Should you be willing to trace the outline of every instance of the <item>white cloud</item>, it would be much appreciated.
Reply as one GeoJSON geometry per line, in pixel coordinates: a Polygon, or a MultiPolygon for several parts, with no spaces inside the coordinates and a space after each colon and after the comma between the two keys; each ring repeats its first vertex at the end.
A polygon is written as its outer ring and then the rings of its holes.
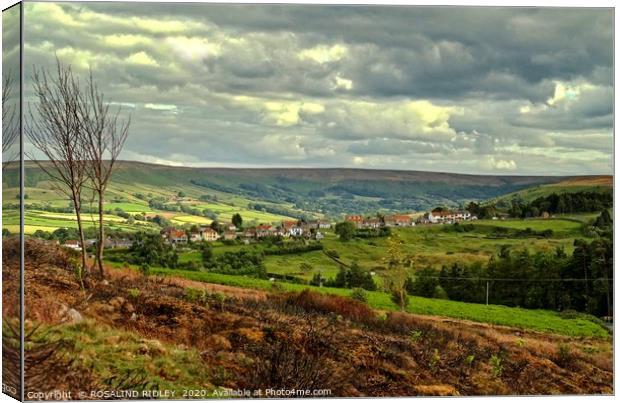
{"type": "Polygon", "coordinates": [[[342,59],[347,55],[348,51],[347,47],[340,44],[336,44],[331,46],[327,45],[319,45],[315,47],[307,49],[302,50],[298,53],[298,57],[302,60],[310,60],[317,63],[321,64],[333,62],[338,61],[342,59]]]}
{"type": "Polygon", "coordinates": [[[451,106],[440,106],[426,100],[418,100],[388,101],[378,102],[345,100],[332,102],[326,110],[325,117],[323,124],[334,136],[341,138],[373,138],[386,136],[390,137],[412,139],[428,139],[434,141],[448,141],[456,137],[456,132],[450,127],[449,120],[452,115],[464,113],[462,108],[451,106]]]}
{"type": "Polygon", "coordinates": [[[143,51],[132,54],[124,60],[128,63],[137,65],[157,67],[159,66],[159,63],[151,56],[147,53],[143,51]]]}
{"type": "Polygon", "coordinates": [[[115,34],[111,35],[104,35],[102,38],[103,43],[109,46],[114,48],[125,47],[133,47],[139,45],[150,45],[154,42],[151,38],[143,35],[127,34],[115,34]]]}
{"type": "Polygon", "coordinates": [[[176,105],[166,104],[160,104],[148,103],[143,106],[147,109],[155,110],[160,111],[176,112],[178,109],[176,105]]]}
{"type": "Polygon", "coordinates": [[[214,43],[205,38],[178,36],[165,38],[165,43],[172,51],[176,55],[180,57],[182,61],[201,61],[209,57],[216,57],[221,53],[222,49],[221,45],[217,43],[214,43]]]}
{"type": "Polygon", "coordinates": [[[338,89],[351,90],[353,87],[353,81],[349,79],[344,78],[339,75],[336,75],[334,79],[334,89],[338,89]]]}
{"type": "Polygon", "coordinates": [[[481,160],[480,163],[481,168],[490,171],[514,171],[517,169],[517,165],[515,161],[511,159],[510,160],[504,159],[497,159],[491,155],[486,158],[481,160]]]}

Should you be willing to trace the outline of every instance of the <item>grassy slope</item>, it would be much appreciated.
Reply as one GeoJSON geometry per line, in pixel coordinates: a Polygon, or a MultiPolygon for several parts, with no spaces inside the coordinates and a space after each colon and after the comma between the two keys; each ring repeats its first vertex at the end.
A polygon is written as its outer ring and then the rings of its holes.
{"type": "Polygon", "coordinates": [[[611,192],[613,185],[613,177],[609,176],[603,176],[601,177],[580,177],[568,179],[556,183],[536,185],[532,186],[516,192],[509,193],[500,197],[493,199],[494,202],[509,201],[516,199],[527,201],[532,201],[540,197],[548,196],[554,193],[559,194],[563,193],[590,192],[611,192]]]}
{"type": "MultiPolygon", "coordinates": [[[[411,313],[442,316],[533,330],[573,336],[600,337],[607,337],[607,331],[596,324],[583,319],[564,319],[554,312],[542,310],[531,310],[494,305],[485,305],[418,297],[411,296],[407,312],[411,313]]],[[[274,290],[274,284],[267,280],[260,280],[246,277],[200,272],[154,268],[151,273],[169,276],[179,276],[192,280],[239,287],[266,290],[274,290]]],[[[311,289],[318,292],[343,296],[349,296],[352,290],[283,283],[278,283],[277,287],[286,291],[301,291],[305,289],[311,289]]],[[[381,310],[398,310],[396,306],[385,292],[368,292],[368,303],[373,308],[381,310]]]]}

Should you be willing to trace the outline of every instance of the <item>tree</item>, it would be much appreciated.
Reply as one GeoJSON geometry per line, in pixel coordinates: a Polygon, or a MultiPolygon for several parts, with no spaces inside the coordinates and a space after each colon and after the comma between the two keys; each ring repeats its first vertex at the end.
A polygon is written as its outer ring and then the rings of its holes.
{"type": "Polygon", "coordinates": [[[210,225],[210,228],[219,233],[222,233],[223,229],[221,225],[219,224],[217,220],[213,220],[210,225]]]}
{"type": "Polygon", "coordinates": [[[231,220],[232,224],[236,226],[237,228],[241,228],[243,223],[243,220],[240,214],[238,213],[236,213],[232,216],[231,220]]]}
{"type": "Polygon", "coordinates": [[[202,248],[202,253],[201,251],[203,263],[205,267],[209,267],[211,265],[213,257],[213,251],[211,247],[207,244],[205,244],[202,248]]]}
{"type": "Polygon", "coordinates": [[[105,193],[116,162],[127,138],[130,122],[129,118],[123,121],[119,119],[120,109],[111,112],[109,102],[105,101],[103,93],[99,90],[93,79],[92,71],[85,83],[83,88],[79,88],[78,104],[77,102],[79,118],[82,123],[82,130],[80,130],[80,140],[83,144],[86,151],[87,161],[86,167],[90,185],[98,200],[98,237],[96,258],[100,276],[104,277],[103,262],[103,257],[105,241],[104,218],[104,203],[105,193]]]}
{"type": "Polygon", "coordinates": [[[81,267],[78,273],[81,280],[83,274],[83,270],[87,268],[83,226],[81,214],[82,208],[82,193],[87,177],[87,153],[83,143],[81,134],[83,129],[80,113],[81,96],[79,83],[69,66],[63,66],[58,59],[54,76],[44,69],[35,69],[32,77],[35,101],[34,108],[29,109],[29,118],[26,123],[25,131],[29,140],[49,161],[45,162],[37,159],[32,155],[28,155],[52,180],[57,191],[69,196],[75,211],[80,243],[82,247],[81,254],[81,267]]]}
{"type": "Polygon", "coordinates": [[[386,291],[390,294],[393,302],[398,305],[401,311],[405,311],[409,301],[407,293],[407,282],[409,278],[405,265],[405,257],[402,248],[402,242],[397,235],[391,235],[387,242],[387,254],[383,261],[388,270],[385,271],[383,283],[386,291]]]}
{"type": "Polygon", "coordinates": [[[349,280],[348,288],[355,288],[357,287],[372,291],[376,290],[377,287],[371,275],[368,271],[362,269],[360,265],[356,262],[353,262],[350,267],[349,272],[348,280],[349,280]]]}
{"type": "Polygon", "coordinates": [[[340,240],[345,242],[348,241],[354,237],[356,229],[354,224],[348,221],[344,221],[336,224],[335,228],[335,232],[339,237],[340,240]]]}
{"type": "Polygon", "coordinates": [[[414,295],[431,298],[434,296],[437,287],[440,286],[439,281],[437,277],[437,272],[433,268],[427,267],[417,272],[415,280],[414,279],[412,290],[414,295]]]}
{"type": "Polygon", "coordinates": [[[163,238],[157,233],[138,232],[134,235],[134,239],[131,247],[129,251],[134,258],[134,263],[139,264],[157,265],[172,268],[176,267],[178,260],[178,255],[172,246],[165,242],[163,238]]]}
{"type": "Polygon", "coordinates": [[[610,214],[608,210],[604,209],[605,210],[602,210],[600,215],[596,218],[594,225],[596,227],[600,228],[604,228],[611,227],[612,225],[612,219],[610,214]]]}

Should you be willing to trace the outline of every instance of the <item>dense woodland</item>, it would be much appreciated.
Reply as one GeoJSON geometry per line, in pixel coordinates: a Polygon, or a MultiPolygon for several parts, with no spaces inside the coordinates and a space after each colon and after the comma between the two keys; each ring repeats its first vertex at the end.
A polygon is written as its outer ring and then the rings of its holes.
{"type": "Polygon", "coordinates": [[[530,203],[514,201],[509,213],[512,217],[519,218],[537,217],[544,212],[551,214],[560,214],[599,211],[613,207],[613,196],[611,192],[577,192],[573,193],[552,194],[548,196],[537,198],[530,203]]]}
{"type": "Polygon", "coordinates": [[[487,283],[489,287],[489,303],[535,309],[574,310],[600,316],[613,315],[613,251],[612,222],[609,214],[605,209],[596,220],[594,226],[599,235],[596,239],[590,241],[579,239],[574,242],[575,249],[570,257],[563,249],[558,249],[553,253],[541,253],[531,254],[525,249],[511,250],[506,246],[486,264],[455,264],[451,266],[443,266],[440,273],[433,269],[422,269],[417,272],[415,281],[411,282],[409,292],[419,296],[446,298],[459,301],[485,303],[486,299],[487,283]]]}
{"type": "Polygon", "coordinates": [[[613,207],[613,194],[610,192],[583,192],[565,193],[558,194],[554,193],[544,197],[540,197],[530,202],[519,200],[513,200],[508,203],[507,209],[501,209],[495,204],[491,203],[485,204],[481,203],[471,202],[466,206],[466,210],[481,219],[486,219],[494,217],[497,213],[505,210],[511,217],[518,218],[540,217],[543,213],[552,214],[557,214],[578,213],[599,211],[613,207]]]}

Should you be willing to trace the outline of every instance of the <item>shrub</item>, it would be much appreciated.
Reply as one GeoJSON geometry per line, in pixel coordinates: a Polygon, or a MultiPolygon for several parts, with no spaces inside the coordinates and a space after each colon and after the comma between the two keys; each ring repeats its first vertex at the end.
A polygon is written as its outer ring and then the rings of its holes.
{"type": "Polygon", "coordinates": [[[440,363],[441,359],[438,349],[434,348],[433,353],[430,358],[429,362],[429,366],[432,370],[436,369],[437,365],[440,363]]]}
{"type": "Polygon", "coordinates": [[[563,343],[558,345],[556,357],[556,362],[559,366],[564,367],[568,367],[573,361],[575,357],[569,345],[563,343]]]}
{"type": "Polygon", "coordinates": [[[186,288],[185,291],[185,299],[190,302],[193,303],[202,304],[206,304],[207,300],[207,294],[205,290],[196,289],[192,288],[186,288]]]}
{"type": "Polygon", "coordinates": [[[494,377],[500,377],[503,371],[503,366],[502,359],[498,356],[493,354],[490,358],[489,362],[491,366],[491,372],[494,377]]]}
{"type": "Polygon", "coordinates": [[[150,267],[148,264],[144,263],[143,264],[139,266],[141,267],[139,269],[142,274],[146,276],[148,276],[150,273],[150,267]]]}
{"type": "Polygon", "coordinates": [[[423,332],[420,330],[412,330],[410,334],[410,338],[412,342],[416,343],[421,340],[421,339],[423,336],[423,332]]]}
{"type": "Polygon", "coordinates": [[[332,295],[326,295],[308,290],[305,290],[300,293],[292,293],[287,296],[285,300],[288,305],[295,307],[300,308],[309,313],[328,314],[333,313],[341,316],[354,322],[363,323],[368,323],[373,322],[376,318],[376,313],[364,303],[349,298],[332,295]]]}
{"type": "Polygon", "coordinates": [[[127,291],[130,297],[134,298],[132,299],[137,299],[141,294],[141,290],[136,288],[131,288],[127,290],[127,291]]]}
{"type": "Polygon", "coordinates": [[[365,290],[361,288],[353,288],[350,297],[355,300],[363,303],[367,303],[368,299],[367,294],[365,290]]]}

